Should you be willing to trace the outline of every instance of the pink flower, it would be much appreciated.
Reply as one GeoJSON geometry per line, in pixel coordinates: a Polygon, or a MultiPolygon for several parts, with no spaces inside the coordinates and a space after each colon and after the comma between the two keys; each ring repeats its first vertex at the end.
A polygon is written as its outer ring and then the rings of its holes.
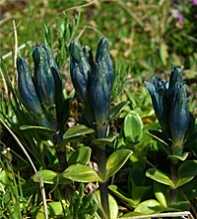
{"type": "Polygon", "coordinates": [[[171,14],[172,12],[172,16],[177,20],[177,25],[180,29],[181,28],[184,26],[184,17],[181,12],[176,9],[172,9],[171,14]]]}
{"type": "Polygon", "coordinates": [[[192,0],[192,5],[197,6],[197,0],[192,0]]]}

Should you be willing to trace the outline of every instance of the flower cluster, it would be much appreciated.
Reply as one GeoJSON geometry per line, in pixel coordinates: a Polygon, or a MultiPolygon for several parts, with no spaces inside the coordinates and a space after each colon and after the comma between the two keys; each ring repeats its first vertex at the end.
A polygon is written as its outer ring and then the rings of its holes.
{"type": "Polygon", "coordinates": [[[187,96],[186,87],[182,78],[182,69],[178,67],[174,67],[171,73],[169,82],[161,79],[155,76],[150,82],[146,82],[146,86],[151,96],[153,105],[155,112],[160,124],[163,131],[172,141],[172,143],[175,149],[175,153],[181,153],[183,145],[187,138],[189,132],[193,125],[194,121],[192,114],[189,111],[188,104],[188,100],[187,96]]]}
{"type": "Polygon", "coordinates": [[[109,113],[110,99],[112,90],[113,78],[113,64],[109,52],[108,47],[108,43],[106,39],[102,38],[98,44],[96,54],[95,61],[91,51],[87,46],[83,47],[77,42],[73,42],[70,46],[70,52],[71,56],[70,63],[70,69],[72,81],[75,89],[80,98],[85,104],[88,109],[87,117],[90,123],[94,124],[94,128],[96,128],[98,137],[103,137],[106,132],[107,124],[109,113]]]}
{"type": "Polygon", "coordinates": [[[59,76],[58,68],[52,55],[50,49],[43,45],[39,45],[41,46],[36,46],[33,50],[34,74],[31,74],[27,63],[22,57],[18,57],[17,61],[18,81],[18,87],[21,100],[24,105],[29,112],[35,117],[38,124],[50,128],[55,129],[59,129],[63,119],[65,122],[65,111],[64,107],[65,103],[63,98],[62,87],[62,82],[59,76]]]}

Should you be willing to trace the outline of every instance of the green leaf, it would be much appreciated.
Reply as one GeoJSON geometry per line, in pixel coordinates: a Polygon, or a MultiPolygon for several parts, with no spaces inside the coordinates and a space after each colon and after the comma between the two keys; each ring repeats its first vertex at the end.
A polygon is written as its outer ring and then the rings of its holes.
{"type": "Polygon", "coordinates": [[[160,57],[163,64],[164,65],[168,64],[167,63],[168,55],[168,47],[167,46],[163,41],[160,46],[160,57]]]}
{"type": "Polygon", "coordinates": [[[116,201],[113,197],[114,196],[109,195],[109,207],[110,215],[110,219],[113,219],[118,218],[118,205],[116,201]]]}
{"type": "Polygon", "coordinates": [[[93,144],[96,145],[101,148],[104,148],[106,145],[111,146],[113,147],[113,143],[114,141],[117,137],[117,135],[113,135],[115,136],[111,136],[104,138],[98,138],[93,141],[93,144]]]}
{"type": "Polygon", "coordinates": [[[176,187],[177,188],[182,186],[186,184],[192,180],[193,180],[194,177],[197,176],[197,160],[187,160],[181,164],[178,170],[178,177],[175,185],[176,187]]]}
{"type": "Polygon", "coordinates": [[[79,137],[83,137],[82,136],[84,137],[85,135],[94,133],[94,130],[83,125],[78,125],[73,127],[72,127],[68,129],[65,133],[63,137],[64,140],[67,140],[79,137]]]}
{"type": "Polygon", "coordinates": [[[145,215],[142,213],[136,212],[132,211],[134,212],[129,212],[120,217],[119,219],[129,219],[135,216],[141,216],[145,215]]]}
{"type": "Polygon", "coordinates": [[[125,117],[124,124],[124,134],[126,138],[127,139],[132,142],[137,142],[141,139],[143,132],[143,123],[140,117],[136,112],[132,111],[125,117]]]}
{"type": "Polygon", "coordinates": [[[187,201],[177,201],[170,203],[168,208],[170,212],[171,211],[184,211],[185,209],[189,209],[190,204],[191,204],[189,200],[187,201]]]}
{"type": "Polygon", "coordinates": [[[37,130],[49,132],[54,133],[54,130],[47,127],[41,126],[33,126],[27,125],[23,125],[18,128],[23,131],[30,130],[37,130]]]}
{"type": "Polygon", "coordinates": [[[78,163],[86,165],[86,164],[90,162],[91,152],[91,148],[89,147],[81,147],[79,148],[75,151],[74,151],[69,159],[68,164],[69,162],[69,165],[78,163]]]}
{"type": "Polygon", "coordinates": [[[161,211],[161,207],[159,202],[154,199],[149,199],[151,200],[147,200],[143,202],[142,202],[135,208],[134,212],[136,212],[146,214],[152,214],[156,212],[160,212],[161,211]]]}
{"type": "Polygon", "coordinates": [[[154,183],[154,194],[156,198],[164,208],[167,208],[167,200],[165,196],[166,191],[166,187],[163,185],[158,183],[154,183]]]}
{"type": "MultiPolygon", "coordinates": [[[[47,203],[49,213],[50,217],[51,219],[51,217],[55,217],[56,219],[56,217],[60,218],[58,217],[63,216],[63,207],[67,207],[66,206],[62,206],[62,205],[65,201],[64,199],[62,203],[60,202],[55,202],[55,201],[47,203]]],[[[43,206],[41,207],[40,207],[36,213],[36,217],[34,218],[39,219],[45,219],[45,215],[43,206]]]]}
{"type": "Polygon", "coordinates": [[[131,180],[132,184],[132,199],[138,204],[141,202],[142,198],[146,192],[150,189],[150,186],[137,186],[134,181],[135,180],[131,180]]]}
{"type": "Polygon", "coordinates": [[[126,162],[129,158],[133,152],[131,150],[125,149],[120,149],[120,150],[113,152],[109,157],[106,164],[106,167],[104,175],[106,180],[110,177],[117,173],[126,162]]]}
{"type": "Polygon", "coordinates": [[[193,177],[197,176],[197,160],[186,160],[186,161],[182,163],[178,170],[178,177],[193,177]]]}
{"type": "Polygon", "coordinates": [[[9,184],[9,176],[8,172],[7,172],[4,170],[3,169],[0,173],[0,184],[1,182],[4,186],[5,185],[9,184]]]}
{"type": "Polygon", "coordinates": [[[129,198],[124,195],[120,192],[118,191],[118,187],[115,185],[111,185],[107,187],[109,188],[109,190],[117,197],[124,202],[128,203],[129,206],[133,208],[135,208],[139,203],[139,202],[134,200],[131,198],[129,198]]]}
{"type": "Polygon", "coordinates": [[[56,179],[56,178],[58,175],[58,173],[54,172],[55,171],[44,169],[46,170],[41,170],[36,173],[36,174],[32,176],[33,181],[36,182],[40,182],[40,179],[42,179],[44,183],[52,184],[55,183],[56,179]]]}
{"type": "MultiPolygon", "coordinates": [[[[108,198],[109,202],[109,206],[110,218],[108,219],[117,219],[118,217],[118,205],[115,199],[110,194],[108,195],[109,199],[108,198]]],[[[93,195],[95,201],[98,207],[102,213],[104,214],[104,209],[103,211],[100,197],[100,192],[98,189],[93,195]]],[[[102,218],[103,215],[100,217],[102,218]]]]}
{"type": "Polygon", "coordinates": [[[124,101],[120,103],[115,106],[111,109],[110,116],[110,120],[116,118],[118,115],[122,110],[128,103],[128,101],[124,101]]]}
{"type": "Polygon", "coordinates": [[[62,206],[63,207],[61,202],[55,201],[48,203],[48,207],[50,214],[50,216],[63,216],[63,210],[62,206]]]}
{"type": "Polygon", "coordinates": [[[68,167],[62,174],[62,176],[73,181],[80,182],[97,182],[102,181],[100,177],[99,176],[96,171],[88,166],[87,166],[80,164],[76,164],[68,167]]]}
{"type": "Polygon", "coordinates": [[[181,178],[178,178],[175,184],[175,188],[181,187],[182,186],[186,184],[192,180],[193,180],[194,177],[185,177],[181,178]]]}
{"type": "Polygon", "coordinates": [[[183,185],[185,186],[181,188],[182,190],[185,194],[189,201],[190,200],[195,199],[197,196],[197,181],[195,180],[193,180],[193,181],[185,185],[183,185]]]}
{"type": "Polygon", "coordinates": [[[152,169],[148,169],[146,172],[146,176],[149,178],[150,178],[155,181],[169,186],[172,188],[175,188],[175,184],[173,182],[169,177],[169,176],[164,173],[160,171],[155,168],[150,168],[152,169]]]}
{"type": "Polygon", "coordinates": [[[41,207],[36,213],[35,219],[45,219],[45,215],[43,207],[41,207]]]}
{"type": "Polygon", "coordinates": [[[189,154],[190,153],[186,152],[181,155],[169,155],[168,157],[172,160],[178,161],[176,160],[181,161],[185,161],[187,158],[189,154]]]}

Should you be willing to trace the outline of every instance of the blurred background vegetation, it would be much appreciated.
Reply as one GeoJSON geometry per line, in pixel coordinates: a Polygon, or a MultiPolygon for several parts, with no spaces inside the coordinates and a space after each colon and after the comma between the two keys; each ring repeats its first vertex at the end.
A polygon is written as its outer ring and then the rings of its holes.
{"type": "MultiPolygon", "coordinates": [[[[7,58],[14,47],[14,38],[12,21],[13,17],[16,21],[18,37],[18,46],[22,48],[21,52],[29,51],[26,48],[32,47],[32,45],[43,42],[44,31],[44,27],[49,27],[52,32],[50,35],[54,49],[58,49],[58,36],[64,27],[65,18],[72,20],[75,15],[80,13],[80,17],[75,35],[84,43],[87,43],[94,48],[97,41],[102,35],[106,36],[109,40],[111,44],[111,53],[118,65],[124,67],[124,71],[128,71],[132,75],[132,79],[141,80],[148,77],[154,73],[162,73],[169,70],[173,64],[184,66],[188,84],[192,84],[196,83],[197,67],[197,43],[196,34],[197,6],[195,1],[185,0],[89,0],[83,1],[77,0],[39,0],[35,1],[25,0],[1,0],[0,5],[0,55],[10,62],[11,59],[7,58]]],[[[193,89],[193,99],[196,92],[195,86],[191,86],[193,89]]]]}
{"type": "Polygon", "coordinates": [[[159,71],[163,66],[168,66],[171,64],[181,64],[188,68],[195,68],[195,61],[197,41],[195,37],[196,34],[195,25],[197,6],[192,5],[192,1],[152,0],[102,0],[85,1],[65,0],[67,1],[60,0],[56,1],[52,0],[47,1],[45,0],[30,1],[26,0],[13,0],[7,1],[1,0],[0,6],[1,30],[0,34],[1,50],[1,56],[11,50],[13,39],[13,29],[11,19],[16,19],[19,42],[19,45],[30,43],[34,44],[43,40],[43,26],[46,24],[55,29],[62,21],[65,13],[70,17],[80,11],[81,16],[78,31],[83,41],[94,44],[96,38],[100,38],[100,35],[104,35],[109,38],[112,45],[112,55],[116,58],[123,60],[133,66],[132,72],[136,74],[142,73],[146,70],[155,70],[159,71]]]}

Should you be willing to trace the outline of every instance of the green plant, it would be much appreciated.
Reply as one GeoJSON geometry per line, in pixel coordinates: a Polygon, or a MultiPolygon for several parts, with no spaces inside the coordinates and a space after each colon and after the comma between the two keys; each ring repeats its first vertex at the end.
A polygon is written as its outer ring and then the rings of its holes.
{"type": "MultiPolygon", "coordinates": [[[[91,50],[87,47],[81,47],[78,43],[73,43],[70,45],[71,61],[70,67],[71,71],[71,77],[75,88],[79,96],[80,100],[84,102],[84,116],[86,121],[88,125],[96,130],[96,138],[103,138],[107,137],[107,133],[110,107],[110,99],[112,90],[113,76],[113,68],[112,61],[108,49],[108,44],[106,39],[102,38],[99,43],[97,48],[96,57],[94,61],[91,50]]],[[[101,192],[101,200],[104,211],[104,217],[109,218],[110,216],[107,190],[105,181],[117,171],[115,168],[112,173],[108,166],[110,161],[106,159],[106,148],[96,148],[96,157],[102,177],[104,182],[100,184],[101,192]]],[[[115,165],[113,162],[117,162],[118,166],[125,162],[127,158],[129,151],[125,151],[125,156],[123,152],[123,160],[120,159],[120,163],[119,165],[115,153],[112,163],[115,165]]]]}
{"type": "MultiPolygon", "coordinates": [[[[146,176],[151,179],[157,182],[154,187],[155,195],[158,200],[164,208],[181,208],[189,204],[190,197],[185,195],[184,189],[184,185],[189,184],[196,176],[196,172],[194,171],[196,164],[196,160],[189,158],[189,153],[184,150],[188,140],[194,131],[194,117],[189,111],[188,101],[185,84],[182,78],[182,69],[175,66],[172,70],[169,83],[158,78],[154,78],[151,83],[147,81],[146,86],[151,96],[154,109],[162,129],[162,132],[152,132],[154,137],[155,136],[165,144],[166,159],[171,160],[170,175],[161,171],[156,168],[151,168],[146,171],[146,176]],[[164,188],[161,184],[167,185],[164,188]]],[[[189,148],[185,149],[189,151],[189,148]]]]}
{"type": "Polygon", "coordinates": [[[151,95],[154,109],[161,126],[163,132],[167,139],[171,139],[172,149],[172,154],[175,155],[182,156],[183,146],[187,139],[189,134],[193,131],[194,125],[194,119],[188,108],[188,101],[186,92],[186,88],[183,81],[182,76],[182,69],[175,66],[171,73],[170,82],[164,81],[158,78],[154,78],[151,82],[146,83],[147,88],[151,95]]]}
{"type": "Polygon", "coordinates": [[[189,211],[196,216],[197,185],[196,180],[196,162],[197,156],[196,125],[193,120],[196,116],[196,73],[195,6],[185,1],[150,1],[92,1],[88,2],[66,1],[43,1],[39,0],[28,4],[23,12],[12,11],[17,24],[14,28],[15,42],[17,44],[16,32],[18,32],[18,52],[16,49],[17,45],[12,45],[12,22],[1,19],[0,23],[1,27],[0,40],[5,43],[1,44],[0,83],[1,94],[0,101],[0,157],[1,161],[0,176],[0,217],[27,218],[84,218],[98,219],[105,218],[152,217],[177,216],[192,217],[189,211]],[[165,78],[172,62],[178,65],[184,64],[186,80],[182,80],[182,68],[173,67],[169,82],[158,78],[165,78]],[[15,81],[15,66],[10,58],[12,46],[14,47],[14,63],[17,53],[21,55],[18,61],[18,75],[15,81]],[[143,81],[150,77],[152,71],[158,75],[145,84],[148,91],[143,87],[143,81]],[[26,62],[21,56],[29,57],[33,49],[33,59],[26,62]],[[108,38],[112,46],[109,47],[104,35],[108,38]],[[97,48],[94,56],[91,48],[97,48]],[[44,40],[44,44],[33,45],[44,40]],[[37,33],[32,41],[32,34],[37,33]],[[180,13],[175,17],[175,11],[180,13]],[[97,38],[102,38],[97,44],[97,38]],[[43,32],[41,27],[45,23],[43,32]],[[34,21],[29,25],[30,19],[34,21]],[[31,62],[34,69],[30,68],[31,62]]]}
{"type": "MultiPolygon", "coordinates": [[[[110,113],[110,99],[112,88],[113,77],[112,62],[108,50],[107,39],[101,39],[97,49],[96,62],[90,59],[91,69],[88,73],[88,84],[85,84],[85,89],[91,90],[92,95],[87,96],[86,90],[82,99],[87,104],[92,114],[91,119],[86,124],[92,128],[89,128],[83,125],[77,125],[66,129],[64,124],[67,118],[68,106],[63,96],[62,82],[59,76],[58,69],[50,49],[45,46],[38,46],[33,49],[33,58],[35,72],[33,76],[29,71],[28,66],[24,59],[18,58],[17,62],[18,80],[18,94],[12,87],[7,77],[7,82],[16,98],[11,109],[12,110],[16,108],[16,123],[15,130],[23,139],[24,143],[31,142],[31,148],[35,148],[32,152],[36,157],[38,153],[38,163],[40,163],[40,169],[33,177],[34,182],[40,182],[41,179],[44,183],[54,185],[62,191],[69,185],[71,190],[65,198],[71,205],[64,213],[63,207],[58,210],[57,214],[63,214],[68,216],[67,212],[73,216],[74,213],[68,209],[72,208],[73,203],[71,194],[74,192],[74,186],[78,185],[71,182],[87,183],[98,182],[100,186],[101,204],[99,212],[101,218],[113,218],[114,213],[111,209],[111,203],[117,203],[108,195],[107,188],[107,181],[116,174],[129,158],[133,152],[129,149],[113,150],[109,152],[107,148],[107,144],[113,144],[113,139],[107,138],[107,130],[109,125],[110,113]],[[96,158],[95,160],[99,166],[99,170],[95,170],[89,166],[91,153],[96,158]],[[92,138],[90,143],[91,149],[83,144],[83,139],[87,139],[86,136],[92,138]],[[60,168],[57,168],[56,154],[59,159],[60,168]],[[96,87],[96,93],[99,95],[93,96],[94,87],[96,87]],[[62,156],[64,156],[65,162],[62,164],[62,156]],[[69,144],[71,149],[67,149],[69,144]],[[66,150],[61,150],[62,146],[66,150]],[[20,108],[16,107],[20,104],[20,108]],[[47,168],[52,166],[52,169],[47,168]],[[48,161],[46,164],[46,157],[48,161]]],[[[77,61],[75,56],[78,51],[74,51],[71,70],[73,74],[74,85],[81,86],[80,71],[85,67],[87,63],[80,63],[80,68],[78,68],[81,52],[77,61]]],[[[58,203],[49,203],[49,207],[56,205],[59,206],[63,200],[58,203]]],[[[72,50],[80,49],[77,45],[71,44],[72,50]]],[[[42,207],[35,213],[39,216],[43,212],[42,207]]],[[[84,110],[82,116],[89,116],[84,110]]],[[[12,127],[14,122],[8,121],[12,127]]],[[[54,193],[54,198],[57,197],[54,193]]]]}
{"type": "MultiPolygon", "coordinates": [[[[33,52],[34,68],[35,71],[33,76],[32,76],[24,59],[20,58],[17,59],[18,83],[19,94],[22,102],[26,108],[29,112],[29,117],[33,117],[32,121],[36,121],[39,123],[34,125],[39,125],[51,129],[54,134],[53,141],[59,145],[62,141],[62,137],[65,130],[64,126],[66,120],[68,116],[68,98],[66,101],[63,95],[63,88],[61,79],[59,75],[58,68],[52,55],[51,51],[47,47],[43,46],[39,46],[34,48],[33,52]]],[[[57,148],[57,152],[61,168],[64,168],[64,165],[66,165],[66,159],[61,155],[62,151],[57,148]]]]}

